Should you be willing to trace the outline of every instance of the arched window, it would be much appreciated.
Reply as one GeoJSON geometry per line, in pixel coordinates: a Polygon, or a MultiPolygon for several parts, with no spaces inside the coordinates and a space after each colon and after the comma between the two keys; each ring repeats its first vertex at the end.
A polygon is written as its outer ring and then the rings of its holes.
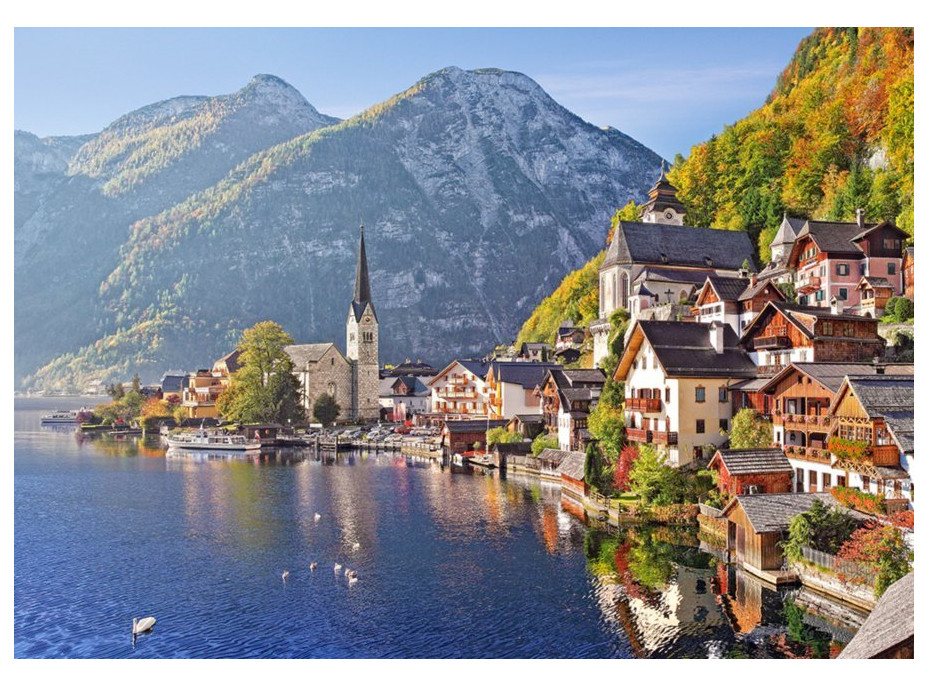
{"type": "Polygon", "coordinates": [[[627,272],[623,272],[621,279],[620,301],[619,304],[624,309],[628,309],[629,280],[629,276],[627,272]]]}

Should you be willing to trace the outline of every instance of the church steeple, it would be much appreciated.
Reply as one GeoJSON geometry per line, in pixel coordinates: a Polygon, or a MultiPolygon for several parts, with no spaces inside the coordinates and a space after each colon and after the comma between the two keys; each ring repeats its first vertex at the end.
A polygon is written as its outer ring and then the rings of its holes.
{"type": "Polygon", "coordinates": [[[674,186],[670,184],[666,177],[663,159],[659,177],[653,188],[649,192],[649,201],[642,206],[642,221],[648,223],[658,223],[674,225],[682,225],[686,211],[685,207],[676,196],[677,190],[674,186]]]}
{"type": "Polygon", "coordinates": [[[357,321],[360,321],[362,314],[369,303],[373,311],[365,245],[363,223],[361,223],[358,256],[358,260],[356,270],[356,279],[352,304],[352,310],[357,321]]]}

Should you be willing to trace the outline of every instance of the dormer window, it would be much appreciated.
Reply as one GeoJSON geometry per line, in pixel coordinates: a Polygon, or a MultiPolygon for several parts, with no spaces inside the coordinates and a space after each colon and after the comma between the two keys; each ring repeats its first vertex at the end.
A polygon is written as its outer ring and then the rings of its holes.
{"type": "Polygon", "coordinates": [[[710,256],[704,256],[704,260],[706,265],[712,268],[713,262],[710,256]]]}

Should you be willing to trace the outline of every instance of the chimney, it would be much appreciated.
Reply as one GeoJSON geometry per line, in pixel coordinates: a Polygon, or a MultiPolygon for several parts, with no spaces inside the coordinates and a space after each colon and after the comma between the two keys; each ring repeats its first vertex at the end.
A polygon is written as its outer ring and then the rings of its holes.
{"type": "Polygon", "coordinates": [[[739,269],[739,277],[742,278],[748,278],[748,270],[744,268],[740,268],[742,269],[739,269]]]}
{"type": "Polygon", "coordinates": [[[856,210],[856,222],[859,228],[864,229],[864,211],[861,207],[856,210]]]}
{"type": "Polygon", "coordinates": [[[709,326],[709,338],[710,344],[717,354],[723,353],[724,349],[724,329],[726,325],[717,321],[713,321],[709,326]]]}
{"type": "Polygon", "coordinates": [[[752,273],[750,276],[750,285],[752,288],[756,286],[757,282],[757,277],[756,273],[752,273]]]}
{"type": "Polygon", "coordinates": [[[838,296],[833,296],[830,302],[831,306],[831,310],[832,314],[839,315],[843,313],[843,305],[841,301],[836,297],[838,296]]]}

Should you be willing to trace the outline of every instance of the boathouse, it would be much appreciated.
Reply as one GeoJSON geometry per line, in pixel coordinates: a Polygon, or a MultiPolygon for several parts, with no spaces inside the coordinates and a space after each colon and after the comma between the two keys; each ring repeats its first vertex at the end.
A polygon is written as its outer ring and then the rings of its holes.
{"type": "MultiPolygon", "coordinates": [[[[583,452],[575,451],[557,451],[564,454],[559,465],[562,487],[562,494],[570,495],[579,500],[586,498],[589,493],[589,487],[584,480],[584,466],[585,456],[583,452]]],[[[549,459],[553,456],[546,449],[542,454],[549,453],[544,459],[549,459]]]]}
{"type": "Polygon", "coordinates": [[[792,468],[781,448],[762,448],[761,449],[717,450],[709,463],[708,468],[718,471],[718,488],[720,492],[735,496],[747,494],[780,493],[789,493],[792,489],[792,468]]]}
{"type": "Polygon", "coordinates": [[[474,444],[478,442],[485,448],[486,442],[486,435],[489,430],[506,425],[508,421],[499,419],[495,420],[477,419],[475,420],[453,420],[444,422],[441,435],[443,448],[447,454],[462,453],[467,451],[474,450],[474,444]]]}

